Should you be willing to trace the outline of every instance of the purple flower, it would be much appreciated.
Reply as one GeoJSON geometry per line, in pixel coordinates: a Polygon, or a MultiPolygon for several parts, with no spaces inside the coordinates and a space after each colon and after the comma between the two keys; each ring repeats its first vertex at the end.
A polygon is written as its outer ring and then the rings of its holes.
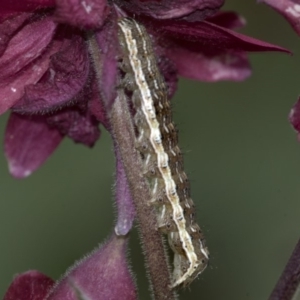
{"type": "Polygon", "coordinates": [[[3,300],[17,300],[15,299],[24,300],[43,300],[54,285],[54,281],[50,278],[42,274],[37,271],[28,271],[24,273],[16,276],[13,281],[6,293],[3,300]]]}
{"type": "Polygon", "coordinates": [[[232,12],[218,12],[224,0],[185,0],[175,1],[167,0],[159,2],[134,0],[128,1],[115,1],[109,4],[105,1],[88,0],[84,1],[74,0],[16,0],[12,1],[2,1],[0,16],[0,113],[12,109],[5,136],[5,152],[11,174],[16,177],[21,178],[28,176],[40,166],[58,146],[64,136],[70,136],[74,141],[92,147],[99,137],[99,122],[109,129],[105,110],[101,102],[112,103],[115,98],[115,92],[117,81],[117,66],[116,57],[119,53],[116,22],[120,15],[132,16],[145,25],[152,34],[160,64],[160,68],[168,84],[170,96],[176,91],[177,75],[204,81],[233,80],[238,81],[247,78],[251,72],[246,55],[246,51],[287,51],[282,48],[242,35],[232,30],[245,25],[245,20],[232,12]],[[86,43],[87,30],[95,31],[101,57],[101,77],[97,81],[86,43]]]}
{"type": "Polygon", "coordinates": [[[297,133],[297,137],[300,143],[300,99],[299,97],[297,101],[294,105],[289,114],[289,120],[292,125],[297,133]]]}
{"type": "Polygon", "coordinates": [[[97,93],[83,32],[67,25],[60,25],[53,21],[53,12],[47,10],[39,13],[24,13],[5,16],[2,25],[4,29],[3,36],[6,41],[2,48],[2,54],[0,58],[0,89],[1,93],[0,108],[1,114],[10,108],[14,111],[10,117],[5,136],[5,151],[8,161],[11,174],[20,178],[28,176],[43,163],[59,144],[63,137],[67,135],[75,141],[92,147],[99,136],[100,132],[98,126],[100,119],[103,125],[107,123],[97,93]]]}
{"type": "MultiPolygon", "coordinates": [[[[224,0],[166,0],[162,1],[134,0],[123,1],[117,0],[107,2],[99,0],[9,0],[1,2],[0,24],[0,113],[11,110],[5,137],[5,152],[11,174],[16,177],[21,178],[28,176],[40,166],[58,146],[65,135],[91,148],[100,136],[99,123],[109,131],[115,122],[110,123],[109,116],[116,97],[116,90],[119,83],[118,60],[120,52],[117,36],[117,19],[124,16],[131,17],[144,24],[151,35],[161,71],[168,86],[169,98],[175,93],[178,76],[204,81],[232,80],[237,81],[246,79],[251,72],[246,52],[255,51],[274,51],[289,52],[283,48],[239,34],[232,30],[245,25],[245,20],[232,12],[219,12],[224,0]],[[95,52],[99,53],[97,62],[95,52]]],[[[114,136],[117,170],[116,198],[118,207],[118,218],[113,236],[106,244],[78,263],[77,262],[55,286],[50,279],[39,273],[31,271],[17,277],[9,289],[4,300],[21,299],[21,300],[132,299],[136,299],[136,291],[125,260],[126,236],[132,226],[135,213],[131,199],[133,182],[123,164],[124,160],[123,151],[127,146],[118,149],[118,141],[114,136]]],[[[159,257],[158,247],[155,253],[145,251],[149,261],[159,257]]],[[[124,110],[120,110],[117,120],[122,120],[124,110]]],[[[154,237],[158,245],[160,237],[157,233],[154,237]]],[[[167,289],[158,292],[162,295],[167,289]]],[[[125,132],[121,126],[121,133],[125,132]]]]}
{"type": "Polygon", "coordinates": [[[284,16],[286,19],[292,26],[299,36],[300,34],[300,2],[296,0],[259,0],[259,2],[261,2],[265,3],[284,16]]]}
{"type": "MultiPolygon", "coordinates": [[[[291,25],[298,35],[300,35],[300,1],[290,0],[259,0],[267,4],[284,16],[284,17],[291,25]]],[[[300,141],[300,97],[294,105],[289,114],[289,120],[292,125],[297,133],[298,140],[300,141]]]]}
{"type": "Polygon", "coordinates": [[[36,271],[30,271],[17,275],[4,296],[4,300],[99,300],[106,299],[115,300],[124,299],[129,300],[133,300],[137,299],[136,288],[126,261],[126,252],[127,238],[113,235],[109,241],[84,258],[80,261],[75,263],[57,283],[48,277],[36,271]]]}

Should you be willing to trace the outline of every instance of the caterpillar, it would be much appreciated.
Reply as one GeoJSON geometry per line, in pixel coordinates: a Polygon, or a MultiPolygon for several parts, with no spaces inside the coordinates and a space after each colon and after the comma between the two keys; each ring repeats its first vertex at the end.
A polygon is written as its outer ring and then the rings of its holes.
{"type": "Polygon", "coordinates": [[[195,207],[190,195],[189,179],[183,169],[183,157],[178,144],[178,134],[172,121],[172,113],[166,84],[160,72],[151,39],[144,26],[129,18],[120,18],[118,22],[118,37],[122,55],[122,60],[120,67],[123,76],[121,85],[124,91],[131,99],[135,111],[134,122],[136,129],[136,146],[142,158],[145,176],[149,179],[152,199],[149,199],[149,203],[155,206],[157,213],[157,229],[167,235],[169,244],[174,253],[173,264],[173,280],[172,287],[185,286],[191,283],[208,265],[209,254],[203,234],[195,219],[195,207]]]}

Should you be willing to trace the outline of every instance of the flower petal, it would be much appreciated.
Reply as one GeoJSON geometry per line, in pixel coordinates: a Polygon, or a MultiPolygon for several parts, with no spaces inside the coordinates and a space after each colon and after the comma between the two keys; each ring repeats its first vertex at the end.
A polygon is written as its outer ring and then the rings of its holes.
{"type": "Polygon", "coordinates": [[[115,227],[115,233],[118,235],[125,235],[129,232],[132,227],[135,216],[135,210],[134,205],[132,201],[131,193],[129,188],[127,179],[126,175],[120,155],[119,151],[115,147],[116,165],[116,198],[118,213],[117,223],[115,227]]]}
{"type": "Polygon", "coordinates": [[[259,0],[259,2],[263,2],[267,4],[284,16],[292,26],[299,36],[300,34],[300,5],[299,1],[291,0],[259,0]]]}
{"type": "Polygon", "coordinates": [[[78,107],[74,106],[76,107],[69,108],[59,111],[53,115],[48,116],[47,121],[50,126],[56,128],[63,135],[67,135],[77,143],[81,143],[87,146],[92,147],[98,139],[100,135],[100,131],[98,127],[98,123],[95,117],[85,110],[87,109],[82,110],[78,107]]]}
{"type": "Polygon", "coordinates": [[[294,105],[289,114],[289,120],[292,125],[296,131],[297,133],[298,139],[300,142],[300,97],[299,97],[297,102],[294,105]]]}
{"type": "Polygon", "coordinates": [[[45,18],[45,19],[28,24],[11,39],[8,46],[6,50],[0,59],[0,80],[11,76],[18,72],[37,58],[45,49],[49,44],[53,36],[56,26],[54,22],[49,18],[45,18]]]}
{"type": "Polygon", "coordinates": [[[40,166],[54,151],[62,140],[62,136],[56,129],[50,128],[43,117],[39,116],[22,116],[12,112],[8,121],[5,136],[5,145],[4,149],[8,164],[10,173],[17,178],[23,178],[28,176],[40,166]]]}
{"type": "Polygon", "coordinates": [[[237,29],[245,26],[246,24],[246,19],[234,12],[228,11],[221,11],[206,19],[206,21],[212,23],[216,25],[230,29],[237,29]]]}
{"type": "Polygon", "coordinates": [[[9,12],[11,13],[16,12],[27,12],[32,11],[43,8],[50,7],[55,5],[55,0],[21,0],[23,1],[17,0],[10,0],[8,1],[1,1],[1,14],[9,12]]]}
{"type": "Polygon", "coordinates": [[[125,2],[120,0],[120,6],[134,14],[142,14],[150,16],[157,19],[168,19],[181,17],[189,15],[193,15],[193,19],[202,20],[208,16],[214,14],[223,4],[225,0],[166,0],[162,1],[144,0],[133,0],[125,2]]]}
{"type": "Polygon", "coordinates": [[[81,28],[89,29],[93,29],[100,28],[105,20],[108,13],[109,7],[105,0],[84,0],[86,1],[78,0],[56,0],[55,20],[63,23],[67,23],[73,26],[77,26],[81,28]]]}
{"type": "Polygon", "coordinates": [[[172,39],[183,46],[191,50],[212,54],[217,53],[221,51],[226,52],[227,50],[238,51],[276,51],[290,53],[288,50],[278,46],[270,44],[266,42],[249,37],[225,28],[205,21],[201,22],[190,22],[183,20],[170,20],[166,21],[156,21],[156,27],[159,26],[165,38],[172,39]]]}
{"type": "Polygon", "coordinates": [[[17,30],[18,30],[31,15],[32,14],[27,13],[23,13],[17,15],[13,17],[8,18],[2,21],[0,25],[0,56],[3,54],[6,48],[8,43],[17,30]]]}
{"type": "Polygon", "coordinates": [[[119,299],[133,300],[137,299],[136,289],[126,262],[126,247],[127,241],[125,237],[118,237],[113,235],[109,241],[96,250],[79,262],[75,263],[74,267],[69,270],[63,278],[48,295],[47,300],[77,300],[81,299],[98,300],[110,299],[108,300],[121,300],[119,299]]]}
{"type": "Polygon", "coordinates": [[[245,54],[241,53],[222,53],[218,55],[211,56],[191,51],[182,47],[177,46],[169,49],[168,55],[176,64],[180,76],[196,80],[211,82],[224,80],[241,81],[247,79],[251,74],[251,68],[249,63],[245,54]]]}
{"type": "MultiPolygon", "coordinates": [[[[160,27],[163,34],[163,38],[160,44],[165,44],[168,57],[173,60],[178,70],[179,75],[193,79],[207,81],[231,80],[238,81],[243,80],[250,76],[251,70],[249,63],[244,52],[247,51],[274,51],[289,52],[286,49],[237,33],[233,31],[206,21],[200,22],[189,22],[185,20],[169,20],[167,21],[157,21],[155,25],[160,27]]],[[[224,19],[216,17],[213,21],[221,23],[226,23],[228,27],[235,26],[239,24],[237,20],[231,24],[227,19],[235,20],[234,16],[227,15],[224,19]]]]}
{"type": "Polygon", "coordinates": [[[28,85],[25,89],[25,94],[16,104],[13,108],[16,111],[22,113],[28,113],[45,112],[50,111],[56,108],[64,106],[74,98],[83,88],[87,80],[89,72],[89,61],[87,49],[85,42],[81,36],[72,34],[70,38],[64,38],[60,51],[53,55],[51,59],[48,71],[41,81],[36,84],[28,85]]]}
{"type": "Polygon", "coordinates": [[[54,284],[54,281],[50,278],[42,274],[37,271],[29,271],[22,274],[17,275],[9,287],[5,295],[3,300],[43,300],[47,294],[54,284]]]}
{"type": "Polygon", "coordinates": [[[48,67],[50,57],[57,49],[57,43],[53,43],[48,47],[52,37],[56,26],[50,19],[46,18],[44,20],[27,25],[11,40],[6,50],[0,59],[0,115],[8,109],[24,94],[24,87],[28,84],[36,83],[44,74],[48,67]]]}

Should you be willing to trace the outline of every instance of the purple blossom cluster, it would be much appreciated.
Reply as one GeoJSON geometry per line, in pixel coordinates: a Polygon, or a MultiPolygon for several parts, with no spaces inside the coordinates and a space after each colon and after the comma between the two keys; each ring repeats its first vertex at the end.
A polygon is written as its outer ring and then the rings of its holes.
{"type": "MultiPolygon", "coordinates": [[[[116,0],[112,1],[98,0],[2,0],[1,4],[0,21],[0,114],[10,110],[10,114],[5,135],[5,151],[10,173],[17,178],[23,178],[28,176],[43,164],[59,145],[63,138],[67,136],[77,143],[92,147],[99,138],[101,125],[111,133],[110,109],[115,100],[118,83],[118,61],[119,49],[117,35],[117,20],[122,16],[133,17],[147,28],[152,37],[160,69],[166,81],[170,98],[176,92],[178,75],[198,81],[214,82],[222,80],[241,81],[251,76],[251,69],[247,56],[247,52],[260,51],[270,51],[289,52],[285,49],[241,34],[235,30],[245,25],[245,19],[234,12],[221,11],[224,0],[166,0],[162,1],[142,0],[116,0]],[[96,65],[87,41],[92,33],[95,38],[97,48],[100,54],[100,63],[96,65]]],[[[107,242],[85,258],[77,263],[56,283],[51,279],[36,271],[29,271],[16,277],[6,293],[4,300],[32,300],[87,299],[91,300],[110,299],[137,299],[136,288],[126,260],[127,235],[132,225],[135,214],[124,170],[116,146],[117,170],[116,197],[118,208],[118,218],[115,232],[107,242]]],[[[286,0],[264,0],[284,15],[300,35],[300,4],[286,0]]],[[[292,122],[296,129],[300,132],[300,104],[296,104],[291,117],[292,122]]]]}

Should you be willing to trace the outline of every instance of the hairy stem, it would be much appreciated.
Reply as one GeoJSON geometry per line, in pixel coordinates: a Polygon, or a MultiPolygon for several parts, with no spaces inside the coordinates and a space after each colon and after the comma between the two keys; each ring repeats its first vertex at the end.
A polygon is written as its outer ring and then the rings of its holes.
{"type": "Polygon", "coordinates": [[[159,300],[174,300],[177,298],[175,293],[171,288],[171,281],[170,270],[163,241],[162,236],[156,229],[156,216],[153,207],[149,206],[149,201],[151,198],[148,182],[142,173],[142,163],[139,154],[135,148],[135,139],[133,125],[126,98],[124,94],[118,92],[118,96],[111,106],[111,99],[107,99],[105,93],[103,93],[101,83],[103,82],[102,73],[102,68],[103,60],[101,57],[98,44],[93,33],[88,33],[87,38],[89,47],[89,51],[94,64],[94,67],[98,81],[98,86],[103,102],[108,114],[110,114],[110,127],[109,129],[112,133],[116,148],[117,156],[119,153],[123,164],[136,213],[139,227],[139,235],[141,240],[151,287],[154,299],[159,300]]]}
{"type": "Polygon", "coordinates": [[[152,287],[154,298],[158,300],[165,299],[177,299],[174,293],[171,289],[170,273],[165,250],[161,234],[155,229],[156,223],[156,216],[154,210],[149,204],[151,197],[148,183],[142,174],[142,164],[138,153],[135,148],[135,140],[133,126],[126,99],[124,94],[119,93],[112,108],[111,115],[111,124],[115,140],[120,150],[120,154],[122,159],[135,206],[136,210],[139,227],[139,232],[145,257],[150,280],[152,287]]]}
{"type": "Polygon", "coordinates": [[[299,240],[287,264],[276,285],[269,299],[270,300],[294,300],[299,299],[300,287],[300,240],[299,240]]]}

